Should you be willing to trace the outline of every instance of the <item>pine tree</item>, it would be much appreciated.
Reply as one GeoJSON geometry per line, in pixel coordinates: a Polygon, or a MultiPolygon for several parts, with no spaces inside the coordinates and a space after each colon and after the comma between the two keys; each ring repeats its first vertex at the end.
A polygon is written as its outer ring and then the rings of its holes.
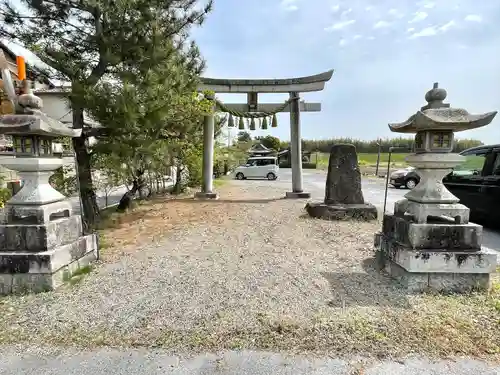
{"type": "Polygon", "coordinates": [[[144,59],[137,59],[133,65],[123,65],[115,74],[113,82],[102,82],[86,93],[85,100],[89,107],[89,113],[95,120],[106,125],[105,132],[93,148],[96,154],[115,154],[120,161],[126,165],[132,188],[122,199],[118,208],[122,210],[128,208],[132,198],[138,191],[141,198],[147,175],[155,174],[169,159],[169,147],[172,140],[184,139],[187,134],[198,134],[204,114],[211,110],[211,104],[197,94],[198,76],[203,65],[195,46],[184,50],[178,50],[173,40],[164,40],[161,35],[153,35],[152,48],[144,59]]]}
{"type": "MultiPolygon", "coordinates": [[[[179,51],[186,50],[185,44],[191,26],[201,24],[212,7],[212,0],[207,0],[206,6],[201,9],[197,7],[198,0],[22,0],[20,5],[4,0],[0,13],[0,35],[20,44],[35,53],[39,58],[56,72],[57,78],[71,82],[71,93],[69,98],[72,111],[74,128],[84,128],[84,110],[88,107],[85,100],[88,92],[103,80],[128,67],[129,71],[141,60],[163,58],[163,54],[155,55],[153,45],[159,34],[167,41],[175,41],[172,46],[179,51]]],[[[87,226],[93,224],[99,212],[92,184],[90,158],[86,145],[86,131],[81,137],[73,139],[73,145],[76,155],[84,216],[87,226]]],[[[185,56],[187,64],[191,54],[197,52],[193,45],[185,56]]]]}

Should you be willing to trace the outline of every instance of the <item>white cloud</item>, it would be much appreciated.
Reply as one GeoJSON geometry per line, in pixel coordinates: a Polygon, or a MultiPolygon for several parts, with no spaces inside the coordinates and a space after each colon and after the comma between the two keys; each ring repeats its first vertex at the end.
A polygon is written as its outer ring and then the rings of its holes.
{"type": "Polygon", "coordinates": [[[341,17],[345,17],[347,15],[352,12],[352,8],[350,8],[345,10],[341,13],[341,17]]]}
{"type": "Polygon", "coordinates": [[[335,13],[339,11],[340,9],[340,5],[336,4],[338,5],[334,5],[331,7],[331,11],[335,13]]]}
{"type": "Polygon", "coordinates": [[[435,3],[431,1],[427,0],[423,0],[425,1],[421,1],[416,4],[418,8],[419,7],[422,8],[431,9],[435,7],[435,3]]]}
{"type": "Polygon", "coordinates": [[[347,44],[347,40],[345,39],[341,39],[339,42],[339,46],[343,47],[344,46],[347,44]]]}
{"type": "Polygon", "coordinates": [[[417,12],[416,12],[413,19],[408,22],[409,23],[414,23],[419,22],[427,18],[428,16],[429,15],[425,12],[421,11],[417,12]]]}
{"type": "Polygon", "coordinates": [[[362,38],[362,35],[356,34],[358,35],[354,35],[353,38],[353,40],[356,40],[362,38]]]}
{"type": "Polygon", "coordinates": [[[388,11],[388,14],[397,18],[401,18],[404,17],[404,14],[397,10],[398,9],[393,8],[388,11]]]}
{"type": "Polygon", "coordinates": [[[296,11],[299,9],[295,2],[298,0],[282,0],[281,2],[281,6],[283,7],[285,11],[296,11]]]}
{"type": "Polygon", "coordinates": [[[418,32],[411,35],[410,38],[412,39],[422,37],[426,37],[433,36],[437,34],[437,31],[435,26],[429,26],[431,27],[427,27],[418,32]]]}
{"type": "Polygon", "coordinates": [[[370,36],[366,39],[371,40],[375,40],[375,37],[374,36],[370,36]]]}
{"type": "Polygon", "coordinates": [[[482,22],[482,17],[480,15],[472,14],[468,14],[464,19],[465,21],[474,22],[482,22]]]}
{"type": "Polygon", "coordinates": [[[365,9],[365,11],[369,11],[373,9],[373,6],[366,6],[365,9]]]}
{"type": "Polygon", "coordinates": [[[373,28],[377,29],[382,28],[386,28],[390,26],[391,24],[389,22],[383,21],[379,21],[373,25],[373,28]]]}
{"type": "Polygon", "coordinates": [[[340,30],[346,27],[355,23],[357,21],[353,20],[346,20],[348,21],[344,21],[336,23],[324,29],[325,31],[330,32],[336,30],[340,30]]]}
{"type": "Polygon", "coordinates": [[[443,32],[445,32],[449,30],[451,28],[455,26],[456,26],[456,24],[454,20],[452,20],[439,27],[439,30],[443,32]]]}
{"type": "Polygon", "coordinates": [[[411,27],[407,29],[407,33],[409,33],[415,31],[415,28],[411,27]]]}

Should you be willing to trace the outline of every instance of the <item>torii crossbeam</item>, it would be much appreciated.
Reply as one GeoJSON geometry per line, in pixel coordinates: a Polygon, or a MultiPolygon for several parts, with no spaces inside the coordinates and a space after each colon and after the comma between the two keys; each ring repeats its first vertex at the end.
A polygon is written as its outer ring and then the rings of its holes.
{"type": "MultiPolygon", "coordinates": [[[[322,91],[325,85],[331,78],[334,71],[330,70],[316,75],[304,77],[287,79],[224,79],[202,78],[197,91],[202,92],[208,90],[218,93],[247,93],[247,104],[229,104],[225,106],[229,109],[244,112],[268,112],[281,104],[258,104],[258,93],[288,93],[292,102],[281,112],[290,112],[290,142],[292,177],[292,191],[286,193],[286,198],[307,198],[311,195],[303,190],[301,149],[300,112],[321,112],[321,103],[307,103],[298,100],[300,92],[307,92],[322,91]]],[[[214,142],[214,114],[205,116],[204,122],[203,180],[202,191],[197,194],[197,198],[217,198],[217,194],[213,190],[213,164],[214,142]]]]}

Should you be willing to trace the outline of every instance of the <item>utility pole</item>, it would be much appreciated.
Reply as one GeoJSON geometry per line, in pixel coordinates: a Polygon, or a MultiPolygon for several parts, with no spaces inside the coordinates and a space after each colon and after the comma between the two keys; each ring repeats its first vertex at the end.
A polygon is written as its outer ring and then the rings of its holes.
{"type": "Polygon", "coordinates": [[[376,176],[378,177],[379,167],[380,159],[381,149],[381,145],[379,140],[376,144],[378,146],[378,150],[377,161],[375,175],[376,176]]]}

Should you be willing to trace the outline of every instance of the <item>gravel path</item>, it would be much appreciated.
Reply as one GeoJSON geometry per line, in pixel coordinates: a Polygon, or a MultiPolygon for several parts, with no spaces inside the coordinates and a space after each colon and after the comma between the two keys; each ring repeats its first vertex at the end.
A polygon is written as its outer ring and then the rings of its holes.
{"type": "MultiPolygon", "coordinates": [[[[399,354],[401,350],[430,351],[420,345],[421,338],[398,343],[398,338],[411,336],[415,327],[410,324],[418,314],[434,313],[424,306],[425,299],[411,300],[373,268],[372,254],[373,235],[379,224],[352,222],[334,223],[310,219],[303,216],[304,201],[283,200],[284,190],[270,187],[255,190],[250,187],[229,185],[222,189],[224,199],[214,202],[183,200],[170,202],[164,220],[180,209],[204,214],[190,224],[179,226],[162,238],[153,234],[154,226],[146,216],[140,219],[145,234],[152,237],[146,245],[110,249],[103,252],[103,263],[76,285],[68,285],[55,292],[38,295],[0,299],[0,344],[23,344],[35,345],[45,350],[64,345],[76,345],[80,347],[111,346],[149,346],[188,350],[210,350],[248,348],[345,353],[353,352],[399,354]],[[387,336],[396,342],[387,342],[387,336]]],[[[491,332],[489,325],[484,338],[468,337],[464,345],[472,353],[478,339],[484,339],[482,350],[498,338],[498,332],[491,332]]],[[[470,320],[473,307],[465,304],[455,312],[457,321],[463,316],[470,320]]],[[[443,324],[442,320],[429,320],[428,330],[443,324]]],[[[449,340],[437,349],[444,350],[457,343],[449,340]]]]}

